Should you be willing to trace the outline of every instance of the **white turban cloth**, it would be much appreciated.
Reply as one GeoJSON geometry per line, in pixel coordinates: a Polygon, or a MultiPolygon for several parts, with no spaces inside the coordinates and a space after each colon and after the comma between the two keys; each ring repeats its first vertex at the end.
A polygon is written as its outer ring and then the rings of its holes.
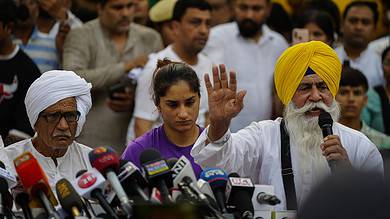
{"type": "Polygon", "coordinates": [[[31,84],[26,94],[25,100],[25,104],[30,123],[33,129],[40,113],[50,106],[66,98],[75,97],[77,104],[77,109],[81,114],[78,123],[76,134],[77,137],[80,133],[85,122],[87,113],[88,113],[92,105],[91,94],[90,92],[92,85],[76,74],[72,71],[52,70],[44,73],[31,84]]]}

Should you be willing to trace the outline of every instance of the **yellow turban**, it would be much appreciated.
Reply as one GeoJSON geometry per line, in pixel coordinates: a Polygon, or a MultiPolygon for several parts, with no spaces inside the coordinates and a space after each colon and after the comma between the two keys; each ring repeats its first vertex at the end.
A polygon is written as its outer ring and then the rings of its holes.
{"type": "Polygon", "coordinates": [[[274,80],[277,93],[281,101],[286,105],[290,102],[295,92],[309,67],[323,80],[324,80],[333,96],[337,95],[341,73],[342,66],[334,50],[326,44],[319,41],[312,41],[310,42],[297,44],[285,50],[278,60],[275,67],[274,80]]]}

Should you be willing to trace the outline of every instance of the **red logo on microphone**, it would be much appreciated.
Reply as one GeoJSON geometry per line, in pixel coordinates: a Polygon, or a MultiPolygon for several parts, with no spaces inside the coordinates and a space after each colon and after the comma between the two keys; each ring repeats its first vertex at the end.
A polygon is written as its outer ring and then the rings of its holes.
{"type": "Polygon", "coordinates": [[[90,187],[95,184],[96,180],[97,182],[97,178],[94,174],[90,173],[86,172],[88,173],[83,174],[79,179],[78,181],[78,185],[80,188],[85,189],[90,187]]]}

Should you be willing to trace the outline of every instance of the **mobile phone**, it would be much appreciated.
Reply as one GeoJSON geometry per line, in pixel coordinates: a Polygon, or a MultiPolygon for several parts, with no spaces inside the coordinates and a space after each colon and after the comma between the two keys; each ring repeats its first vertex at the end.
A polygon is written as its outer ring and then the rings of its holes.
{"type": "Polygon", "coordinates": [[[110,99],[119,99],[115,97],[114,98],[114,93],[124,93],[127,86],[125,83],[117,83],[119,84],[112,85],[108,90],[108,94],[110,99]]]}
{"type": "Polygon", "coordinates": [[[294,28],[292,32],[292,44],[294,45],[299,43],[308,42],[309,40],[309,33],[308,29],[300,28],[294,28]]]}

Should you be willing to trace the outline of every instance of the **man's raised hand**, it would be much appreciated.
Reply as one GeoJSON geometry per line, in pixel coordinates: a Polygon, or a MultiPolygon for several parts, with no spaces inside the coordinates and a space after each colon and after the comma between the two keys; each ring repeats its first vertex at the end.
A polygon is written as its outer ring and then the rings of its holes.
{"type": "Polygon", "coordinates": [[[213,140],[217,139],[222,134],[227,130],[230,124],[230,120],[236,116],[243,108],[243,101],[246,91],[241,91],[237,92],[237,86],[236,73],[232,71],[229,72],[229,78],[228,80],[226,69],[222,63],[221,65],[213,67],[212,71],[213,79],[213,83],[212,83],[208,74],[205,74],[205,82],[208,94],[210,127],[209,134],[209,138],[213,140]]]}

